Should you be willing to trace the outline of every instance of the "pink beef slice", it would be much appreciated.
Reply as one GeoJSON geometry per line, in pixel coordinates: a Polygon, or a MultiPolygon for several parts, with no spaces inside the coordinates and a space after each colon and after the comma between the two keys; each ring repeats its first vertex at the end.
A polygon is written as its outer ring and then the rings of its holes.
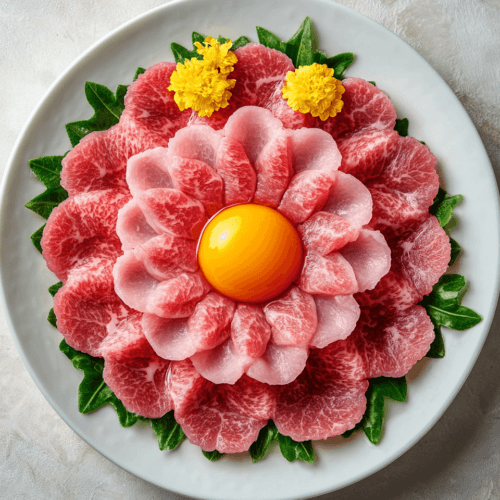
{"type": "Polygon", "coordinates": [[[204,207],[200,202],[185,194],[179,190],[175,189],[157,188],[139,193],[135,198],[149,225],[159,234],[166,232],[181,237],[196,240],[201,232],[206,220],[204,207]]]}
{"type": "Polygon", "coordinates": [[[173,181],[174,187],[191,197],[199,201],[203,204],[207,216],[210,217],[216,213],[222,208],[223,204],[224,183],[220,175],[211,167],[205,162],[193,159],[187,159],[172,155],[169,159],[168,169],[173,181]]]}
{"type": "Polygon", "coordinates": [[[126,188],[126,179],[125,179],[127,160],[131,157],[141,152],[159,146],[154,137],[143,133],[138,129],[135,123],[123,118],[120,123],[105,131],[93,132],[82,138],[78,145],[66,155],[62,162],[61,183],[71,196],[84,192],[114,188],[126,188]]]}
{"type": "Polygon", "coordinates": [[[318,348],[323,348],[335,341],[342,340],[348,337],[353,331],[360,316],[360,308],[357,302],[352,295],[341,295],[343,296],[328,297],[316,296],[315,300],[318,319],[318,327],[313,337],[310,342],[310,346],[318,348]]]}
{"type": "Polygon", "coordinates": [[[316,308],[313,297],[294,285],[285,295],[278,299],[267,304],[264,308],[264,312],[267,322],[272,326],[272,340],[274,344],[285,346],[307,346],[315,331],[317,326],[317,321],[316,308]]]}
{"type": "Polygon", "coordinates": [[[150,295],[146,305],[146,312],[165,318],[184,318],[192,315],[198,302],[210,291],[210,287],[198,271],[197,273],[184,273],[173,279],[161,282],[150,295]]]}
{"type": "Polygon", "coordinates": [[[403,274],[414,286],[418,291],[424,295],[428,295],[432,290],[433,286],[447,269],[450,258],[451,249],[449,238],[441,227],[437,219],[433,215],[429,215],[427,219],[415,226],[413,231],[410,236],[400,241],[396,250],[397,257],[396,258],[400,264],[403,274]]]}
{"type": "Polygon", "coordinates": [[[237,305],[230,299],[215,292],[209,292],[196,306],[192,316],[188,320],[188,327],[190,336],[198,351],[212,349],[219,345],[231,335],[231,324],[234,314],[237,305]]]}
{"type": "Polygon", "coordinates": [[[391,251],[383,235],[378,231],[362,229],[358,238],[341,249],[340,252],[353,268],[359,288],[359,292],[374,288],[382,277],[386,275],[389,271],[391,266],[391,251]]]}
{"type": "Polygon", "coordinates": [[[187,125],[192,110],[180,111],[173,98],[175,92],[167,91],[171,75],[176,68],[176,64],[172,62],[160,62],[148,68],[144,74],[140,75],[136,81],[129,86],[125,99],[125,110],[119,122],[130,121],[137,126],[140,135],[152,138],[157,146],[166,147],[177,131],[187,125]]]}
{"type": "Polygon", "coordinates": [[[411,206],[425,210],[431,206],[439,188],[439,179],[436,169],[437,158],[430,152],[428,148],[413,137],[399,137],[396,151],[391,160],[385,167],[379,178],[369,184],[369,187],[379,188],[383,187],[391,189],[404,195],[407,201],[411,206]]]}
{"type": "Polygon", "coordinates": [[[215,168],[217,158],[221,140],[223,136],[221,132],[214,131],[211,127],[204,125],[193,125],[186,128],[179,130],[169,143],[168,151],[170,156],[175,156],[190,160],[197,160],[205,163],[210,167],[215,168]]]}
{"type": "Polygon", "coordinates": [[[91,258],[70,270],[68,278],[65,284],[54,297],[54,311],[56,315],[58,329],[71,347],[94,356],[101,356],[100,348],[101,342],[108,336],[108,328],[112,327],[129,315],[130,309],[124,305],[114,291],[112,272],[113,262],[105,258],[91,258]]]}
{"type": "Polygon", "coordinates": [[[293,223],[299,223],[303,222],[310,217],[313,212],[321,208],[325,203],[327,199],[331,188],[335,181],[335,172],[331,172],[326,170],[312,170],[298,173],[293,178],[283,196],[280,204],[278,210],[290,219],[293,223]]]}
{"type": "Polygon", "coordinates": [[[145,151],[130,158],[127,163],[126,179],[129,189],[133,196],[142,191],[155,188],[173,188],[173,183],[167,167],[168,163],[168,149],[160,147],[145,151]]]}
{"type": "Polygon", "coordinates": [[[364,357],[368,379],[381,376],[398,377],[405,375],[416,362],[426,355],[434,338],[434,331],[432,323],[425,310],[422,306],[415,305],[394,316],[377,315],[374,310],[362,310],[361,317],[354,332],[350,337],[364,357]]]}
{"type": "Polygon", "coordinates": [[[164,359],[173,360],[182,360],[190,357],[196,352],[196,348],[191,340],[187,324],[187,318],[174,319],[166,318],[162,318],[153,314],[145,313],[142,319],[142,326],[144,334],[157,355],[164,359]]]}
{"type": "Polygon", "coordinates": [[[276,208],[289,184],[292,176],[291,161],[289,152],[287,134],[283,131],[279,131],[274,135],[264,147],[260,153],[255,163],[255,167],[257,175],[257,181],[254,202],[260,204],[276,208]]]}
{"type": "Polygon", "coordinates": [[[278,389],[276,410],[274,420],[280,433],[289,436],[296,441],[317,440],[339,435],[352,428],[363,416],[366,406],[365,393],[368,387],[363,359],[354,345],[348,339],[334,342],[323,349],[311,349],[305,369],[295,381],[278,389]]]}
{"type": "Polygon", "coordinates": [[[343,218],[354,227],[360,229],[365,225],[369,223],[372,217],[372,200],[369,190],[357,179],[352,175],[341,172],[337,172],[336,177],[336,181],[331,189],[326,202],[322,209],[325,212],[333,213],[343,218]]]}
{"type": "Polygon", "coordinates": [[[196,272],[198,269],[195,241],[164,233],[153,238],[142,244],[138,244],[134,250],[134,254],[137,260],[141,261],[149,274],[157,280],[162,281],[171,279],[185,272],[196,272]]]}
{"type": "Polygon", "coordinates": [[[145,217],[136,200],[132,199],[119,210],[116,225],[116,232],[122,244],[122,248],[124,251],[133,249],[140,244],[144,244],[159,234],[150,226],[145,217]]]}
{"type": "Polygon", "coordinates": [[[243,375],[234,385],[221,384],[217,385],[205,379],[199,374],[189,360],[172,362],[171,369],[171,395],[174,403],[175,417],[192,444],[199,445],[203,450],[212,451],[216,449],[222,453],[233,453],[246,451],[257,438],[260,429],[266,425],[269,419],[273,418],[275,410],[275,389],[243,375]]]}
{"type": "Polygon", "coordinates": [[[238,203],[250,202],[254,196],[257,176],[254,169],[250,163],[243,147],[240,142],[224,137],[221,141],[215,169],[224,181],[224,200],[226,207],[238,203]]]}
{"type": "Polygon", "coordinates": [[[336,139],[346,134],[368,129],[383,130],[393,130],[397,116],[393,105],[387,95],[365,80],[358,78],[346,78],[342,83],[345,89],[345,92],[342,97],[344,104],[342,111],[334,117],[323,122],[318,117],[315,121],[316,126],[328,132],[336,139]]]}
{"type": "Polygon", "coordinates": [[[298,225],[297,229],[302,238],[302,242],[308,251],[314,251],[322,255],[326,255],[340,249],[349,242],[356,240],[359,234],[359,229],[354,227],[340,216],[333,213],[321,211],[316,213],[303,223],[298,225]]]}
{"type": "Polygon", "coordinates": [[[134,313],[119,324],[102,345],[102,352],[105,359],[105,365],[103,376],[106,383],[122,402],[127,410],[149,418],[158,418],[162,416],[173,408],[168,383],[168,375],[170,362],[156,355],[143,333],[141,325],[141,314],[134,313]]]}
{"type": "Polygon", "coordinates": [[[70,198],[66,200],[53,210],[47,222],[41,242],[43,250],[43,255],[48,267],[61,281],[66,282],[69,270],[87,258],[99,257],[114,260],[121,254],[121,245],[115,230],[118,211],[130,198],[129,193],[119,189],[113,189],[84,193],[70,198]]]}
{"type": "Polygon", "coordinates": [[[336,252],[323,256],[315,252],[311,251],[306,255],[302,272],[299,282],[300,289],[309,294],[333,296],[340,295],[349,295],[358,292],[358,285],[354,271],[352,267],[349,263],[340,253],[336,252]]]}
{"type": "Polygon", "coordinates": [[[341,171],[352,175],[364,183],[377,178],[396,152],[398,141],[400,136],[396,131],[388,129],[381,130],[373,129],[369,129],[345,135],[337,140],[337,144],[342,157],[341,171]]]}
{"type": "Polygon", "coordinates": [[[254,358],[258,358],[264,354],[267,345],[271,336],[271,327],[267,321],[261,306],[248,304],[238,304],[235,311],[231,324],[231,338],[238,354],[254,358]]]}
{"type": "Polygon", "coordinates": [[[271,342],[267,346],[266,350],[263,356],[254,361],[247,371],[248,376],[261,382],[271,385],[283,385],[288,384],[294,381],[304,369],[309,353],[309,349],[305,346],[283,346],[277,345],[271,342]]]}
{"type": "Polygon", "coordinates": [[[270,98],[269,103],[264,106],[271,111],[275,117],[279,119],[283,124],[283,126],[287,129],[295,130],[310,126],[313,120],[311,115],[309,113],[305,114],[298,111],[294,111],[288,104],[287,100],[283,99],[282,91],[284,82],[277,87],[274,93],[270,98]]]}

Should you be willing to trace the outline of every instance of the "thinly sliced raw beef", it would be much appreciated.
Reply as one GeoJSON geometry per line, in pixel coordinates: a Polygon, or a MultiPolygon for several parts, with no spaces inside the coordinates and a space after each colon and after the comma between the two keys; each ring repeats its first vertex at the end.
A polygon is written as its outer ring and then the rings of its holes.
{"type": "Polygon", "coordinates": [[[114,260],[121,254],[121,245],[115,230],[118,211],[129,199],[130,195],[122,190],[114,189],[84,193],[70,198],[66,200],[53,210],[48,220],[41,242],[43,250],[43,256],[49,269],[62,281],[66,281],[69,270],[83,260],[88,258],[99,257],[114,260]]]}
{"type": "Polygon", "coordinates": [[[264,311],[267,322],[272,326],[272,340],[274,344],[285,346],[307,346],[315,331],[317,326],[316,308],[313,297],[299,288],[294,286],[282,297],[274,301],[269,303],[264,307],[264,311]]]}
{"type": "Polygon", "coordinates": [[[287,72],[295,69],[290,58],[278,50],[268,48],[258,43],[251,43],[236,50],[235,54],[239,60],[229,78],[237,80],[235,86],[231,91],[233,95],[231,99],[237,103],[238,107],[251,105],[265,107],[269,105],[277,89],[282,86],[287,72]]]}
{"type": "Polygon", "coordinates": [[[261,306],[246,304],[239,304],[237,305],[231,325],[231,337],[236,350],[241,356],[248,356],[254,358],[258,358],[263,355],[271,336],[271,327],[267,321],[261,306]]]}
{"type": "Polygon", "coordinates": [[[341,248],[349,242],[355,240],[359,234],[359,229],[353,226],[342,217],[333,213],[321,211],[313,215],[303,223],[298,226],[297,228],[302,237],[302,241],[306,249],[310,251],[314,251],[322,255],[326,255],[341,248]]]}
{"type": "Polygon", "coordinates": [[[304,114],[299,111],[295,111],[290,107],[285,99],[283,99],[282,91],[284,82],[276,88],[276,89],[273,95],[269,99],[269,103],[264,106],[271,111],[273,115],[281,121],[286,129],[298,130],[304,127],[308,127],[312,121],[312,116],[309,114],[304,114]]]}
{"type": "Polygon", "coordinates": [[[363,229],[356,241],[351,242],[341,249],[340,252],[353,268],[359,288],[359,292],[374,288],[382,277],[386,275],[389,271],[391,266],[391,251],[383,235],[378,231],[363,229]]]}
{"type": "Polygon", "coordinates": [[[337,144],[342,157],[341,171],[352,175],[364,183],[377,178],[396,152],[399,136],[398,132],[390,129],[379,130],[375,129],[368,129],[343,136],[337,140],[337,144]]]}
{"type": "Polygon", "coordinates": [[[105,365],[103,376],[105,381],[111,389],[123,403],[127,410],[151,418],[159,418],[172,409],[173,406],[169,391],[167,374],[169,370],[170,362],[163,359],[156,355],[142,332],[140,314],[133,314],[119,324],[102,345],[102,352],[105,359],[105,365]]]}
{"type": "Polygon", "coordinates": [[[132,199],[119,210],[116,225],[116,232],[122,244],[123,251],[133,249],[140,244],[145,244],[151,239],[159,235],[148,223],[144,214],[135,199],[132,199]]]}
{"type": "Polygon", "coordinates": [[[197,273],[184,273],[173,279],[161,282],[152,293],[147,304],[147,312],[157,315],[164,318],[182,318],[192,316],[196,305],[209,291],[210,287],[198,271],[197,273]]]}
{"type": "Polygon", "coordinates": [[[397,116],[393,105],[387,95],[364,79],[358,78],[346,78],[342,83],[345,89],[342,99],[344,103],[342,111],[334,117],[323,122],[318,117],[315,121],[315,125],[330,133],[336,139],[344,134],[356,132],[364,129],[393,130],[397,116]]]}
{"type": "Polygon", "coordinates": [[[220,210],[223,206],[224,183],[220,175],[211,167],[205,162],[194,159],[188,159],[170,155],[168,168],[173,181],[174,187],[179,190],[202,203],[209,218],[220,210]]]}
{"type": "Polygon", "coordinates": [[[387,318],[383,316],[376,317],[373,311],[363,312],[355,330],[350,337],[355,343],[359,351],[364,357],[368,379],[381,376],[400,377],[406,374],[415,363],[427,354],[434,337],[434,330],[431,320],[422,306],[414,306],[407,309],[398,315],[387,318]]]}
{"type": "Polygon", "coordinates": [[[268,142],[273,138],[276,133],[283,130],[283,126],[281,122],[271,114],[268,110],[254,106],[246,106],[233,114],[228,121],[224,130],[226,138],[239,142],[243,147],[248,158],[251,164],[254,165],[259,155],[268,142]]]}
{"type": "Polygon", "coordinates": [[[400,262],[403,273],[411,282],[419,292],[425,295],[429,294],[432,290],[433,285],[437,282],[440,276],[446,271],[450,258],[451,248],[449,238],[441,227],[436,217],[429,215],[427,219],[413,228],[413,231],[409,237],[399,242],[397,252],[401,252],[400,262]]]}
{"type": "Polygon", "coordinates": [[[295,173],[299,173],[306,170],[319,170],[336,171],[339,167],[341,163],[341,155],[337,146],[331,135],[324,131],[317,129],[309,129],[305,128],[289,132],[289,146],[292,159],[292,166],[295,173]]]}
{"type": "Polygon", "coordinates": [[[57,328],[63,335],[70,346],[80,351],[88,353],[93,356],[101,356],[100,345],[108,334],[107,327],[112,327],[131,313],[130,309],[125,306],[114,292],[112,275],[111,273],[113,262],[106,259],[95,258],[88,259],[85,263],[70,270],[67,282],[58,292],[54,298],[53,308],[57,318],[57,328]]]}
{"type": "Polygon", "coordinates": [[[165,233],[148,240],[146,243],[137,245],[134,252],[135,257],[143,263],[148,273],[156,279],[162,281],[171,279],[185,272],[197,272],[198,266],[196,252],[196,243],[195,241],[182,238],[165,233]]]}
{"type": "Polygon", "coordinates": [[[169,155],[203,162],[215,169],[220,143],[223,136],[220,132],[214,131],[211,127],[204,125],[193,125],[189,127],[179,130],[170,142],[168,147],[169,155]]]}
{"type": "Polygon", "coordinates": [[[299,223],[303,222],[310,217],[313,212],[321,208],[325,203],[327,199],[331,188],[335,181],[335,172],[326,170],[312,170],[310,171],[304,171],[294,176],[283,196],[280,204],[278,210],[290,219],[293,223],[299,223]]]}
{"type": "Polygon", "coordinates": [[[170,84],[170,76],[176,68],[176,64],[172,62],[160,62],[148,68],[144,74],[140,75],[136,81],[129,86],[125,99],[125,109],[119,122],[129,120],[135,123],[139,129],[141,134],[147,137],[154,137],[157,146],[166,147],[171,139],[179,129],[186,126],[191,114],[191,110],[180,111],[173,98],[174,93],[167,90],[170,84]]]}
{"type": "Polygon", "coordinates": [[[143,212],[149,225],[159,234],[167,232],[180,237],[193,239],[197,239],[206,221],[204,208],[202,204],[196,200],[176,189],[160,189],[152,189],[140,193],[134,198],[143,212]]]}
{"type": "Polygon", "coordinates": [[[397,152],[393,156],[391,161],[384,169],[381,176],[373,183],[372,187],[384,186],[407,195],[409,204],[417,208],[426,209],[431,206],[439,188],[439,179],[436,169],[437,160],[427,147],[412,137],[398,137],[397,152]]]}
{"type": "Polygon", "coordinates": [[[232,205],[238,203],[250,202],[254,196],[257,177],[254,169],[250,163],[243,147],[240,142],[224,137],[221,141],[216,166],[216,171],[220,175],[224,182],[224,200],[226,206],[232,205]]]}
{"type": "Polygon", "coordinates": [[[273,417],[275,408],[275,394],[274,389],[247,377],[243,376],[233,385],[216,385],[201,377],[189,360],[171,363],[171,393],[175,409],[175,416],[191,443],[198,445],[204,450],[209,451],[216,449],[222,453],[233,453],[246,451],[257,438],[260,429],[267,424],[268,419],[273,417]]]}
{"type": "Polygon", "coordinates": [[[340,253],[336,252],[323,256],[315,252],[311,251],[305,256],[304,266],[300,277],[299,284],[301,289],[309,294],[334,296],[339,295],[349,295],[358,292],[358,286],[354,271],[350,264],[340,253]]]}
{"type": "Polygon", "coordinates": [[[327,297],[319,296],[315,297],[316,308],[318,320],[318,327],[313,337],[310,342],[310,346],[318,348],[323,348],[335,341],[347,338],[353,331],[360,316],[360,308],[357,302],[352,295],[341,295],[343,296],[327,297]]]}
{"type": "Polygon", "coordinates": [[[174,187],[171,177],[168,171],[168,149],[160,147],[145,151],[130,158],[127,163],[126,180],[129,188],[133,196],[142,191],[157,188],[170,188],[174,187]]]}
{"type": "Polygon", "coordinates": [[[190,337],[187,322],[187,318],[176,319],[166,318],[162,318],[153,314],[145,313],[142,319],[142,326],[144,334],[157,355],[165,359],[172,360],[180,360],[187,359],[195,353],[196,349],[190,337]]]}
{"type": "Polygon", "coordinates": [[[329,437],[339,435],[352,428],[363,416],[366,406],[365,393],[368,387],[363,359],[348,339],[334,342],[322,350],[311,349],[305,369],[294,382],[278,388],[276,411],[274,420],[280,433],[298,441],[325,439],[329,437]]]}
{"type": "Polygon", "coordinates": [[[195,354],[191,357],[191,361],[198,372],[206,379],[216,384],[233,384],[237,382],[254,360],[249,357],[240,355],[236,350],[231,338],[230,338],[213,349],[199,352],[195,354]]]}
{"type": "Polygon", "coordinates": [[[309,349],[304,346],[280,346],[273,343],[269,343],[263,356],[255,360],[247,371],[248,376],[261,382],[271,385],[284,385],[290,383],[297,378],[304,369],[308,357],[309,349]]]}
{"type": "Polygon", "coordinates": [[[272,207],[277,207],[290,181],[292,174],[290,157],[287,143],[288,137],[285,131],[278,131],[267,143],[260,153],[255,163],[255,167],[257,175],[257,184],[253,202],[272,207]]]}
{"type": "Polygon", "coordinates": [[[351,175],[341,172],[337,172],[336,177],[336,181],[330,192],[327,200],[321,211],[332,213],[342,217],[353,226],[359,229],[370,222],[372,215],[372,199],[369,191],[361,182],[351,175]]]}

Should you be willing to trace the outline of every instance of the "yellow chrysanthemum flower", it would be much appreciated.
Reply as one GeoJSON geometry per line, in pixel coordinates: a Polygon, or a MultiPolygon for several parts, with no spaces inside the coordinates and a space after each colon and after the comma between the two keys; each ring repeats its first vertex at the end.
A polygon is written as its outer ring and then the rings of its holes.
{"type": "Polygon", "coordinates": [[[229,50],[232,46],[232,42],[229,38],[226,43],[222,44],[213,37],[206,37],[203,45],[196,41],[194,45],[197,47],[197,52],[203,56],[205,62],[210,63],[219,68],[220,73],[227,74],[234,70],[234,65],[238,60],[235,54],[229,50]]]}
{"type": "Polygon", "coordinates": [[[293,72],[291,71],[287,72],[285,84],[282,91],[283,98],[288,100],[288,104],[292,109],[304,113],[310,113],[314,117],[318,117],[324,121],[328,118],[334,116],[341,111],[343,105],[342,96],[345,90],[341,82],[333,77],[333,69],[329,68],[325,65],[315,63],[309,66],[301,66],[293,72]]]}
{"type": "Polygon", "coordinates": [[[232,94],[228,90],[234,87],[236,80],[232,79],[228,80],[226,75],[221,73],[212,64],[205,61],[194,58],[190,60],[185,59],[185,64],[178,63],[176,71],[172,73],[168,90],[175,92],[174,99],[181,111],[190,108],[198,112],[200,117],[206,116],[210,117],[214,112],[221,108],[225,108],[228,104],[228,100],[232,94]]]}

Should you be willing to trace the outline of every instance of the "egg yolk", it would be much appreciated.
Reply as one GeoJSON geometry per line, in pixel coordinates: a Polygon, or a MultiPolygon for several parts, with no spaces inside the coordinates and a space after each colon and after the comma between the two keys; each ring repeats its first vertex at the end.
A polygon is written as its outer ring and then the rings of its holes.
{"type": "Polygon", "coordinates": [[[256,204],[244,204],[227,208],[216,215],[206,226],[201,236],[198,248],[198,262],[207,281],[219,292],[237,301],[256,303],[267,301],[277,296],[284,291],[298,278],[303,263],[303,251],[299,235],[290,221],[274,209],[256,204]]]}

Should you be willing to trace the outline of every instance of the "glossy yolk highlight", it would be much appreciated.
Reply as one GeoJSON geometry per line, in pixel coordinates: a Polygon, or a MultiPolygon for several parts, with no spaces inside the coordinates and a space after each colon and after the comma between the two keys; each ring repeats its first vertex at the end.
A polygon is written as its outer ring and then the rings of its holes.
{"type": "Polygon", "coordinates": [[[272,208],[253,204],[245,204],[227,208],[214,217],[205,228],[198,247],[198,259],[200,267],[205,277],[212,286],[221,293],[237,301],[257,303],[272,299],[287,289],[298,277],[302,266],[303,250],[298,233],[288,219],[272,208]]]}

